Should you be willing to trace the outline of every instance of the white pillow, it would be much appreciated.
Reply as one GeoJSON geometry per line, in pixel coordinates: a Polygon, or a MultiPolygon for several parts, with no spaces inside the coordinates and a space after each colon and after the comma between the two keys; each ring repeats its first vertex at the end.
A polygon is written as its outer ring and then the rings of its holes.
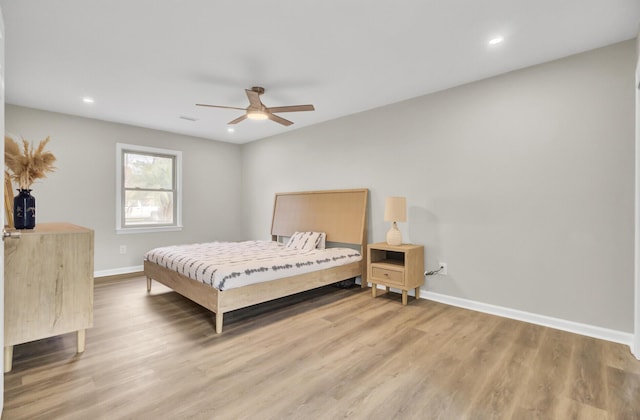
{"type": "Polygon", "coordinates": [[[316,247],[318,249],[325,249],[326,247],[326,233],[322,232],[320,232],[320,239],[316,247]]]}
{"type": "Polygon", "coordinates": [[[317,248],[324,249],[326,234],[322,232],[295,232],[290,238],[287,243],[286,247],[303,250],[311,250],[317,248]]]}

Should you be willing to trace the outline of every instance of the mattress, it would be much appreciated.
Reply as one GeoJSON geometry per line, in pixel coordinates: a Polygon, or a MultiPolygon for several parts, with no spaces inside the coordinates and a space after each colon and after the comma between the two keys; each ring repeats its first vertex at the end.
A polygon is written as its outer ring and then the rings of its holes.
{"type": "Polygon", "coordinates": [[[325,269],[359,261],[363,258],[358,251],[348,248],[333,248],[304,250],[296,249],[274,241],[245,241],[243,242],[216,242],[160,247],[146,253],[144,259],[203,283],[222,291],[248,285],[325,269]]]}

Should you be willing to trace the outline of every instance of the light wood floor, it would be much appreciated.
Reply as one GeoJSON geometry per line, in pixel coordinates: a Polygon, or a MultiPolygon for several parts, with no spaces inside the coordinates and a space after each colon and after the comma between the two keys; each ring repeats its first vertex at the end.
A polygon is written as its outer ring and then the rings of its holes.
{"type": "Polygon", "coordinates": [[[5,376],[4,419],[334,419],[338,418],[375,419],[640,419],[640,365],[625,346],[422,300],[401,306],[399,294],[384,295],[373,300],[370,290],[325,288],[294,297],[227,314],[223,334],[215,335],[212,314],[154,282],[151,296],[146,294],[144,277],[96,285],[94,327],[87,332],[85,354],[75,355],[75,334],[15,346],[14,370],[5,376]]]}

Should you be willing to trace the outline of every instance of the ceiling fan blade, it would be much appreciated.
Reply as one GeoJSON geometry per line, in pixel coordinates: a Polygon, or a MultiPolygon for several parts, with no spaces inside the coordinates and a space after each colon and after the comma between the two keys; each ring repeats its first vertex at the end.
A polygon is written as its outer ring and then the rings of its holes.
{"type": "Polygon", "coordinates": [[[312,111],[316,110],[315,109],[313,105],[292,105],[294,106],[289,106],[273,107],[267,108],[266,111],[274,113],[291,112],[312,111]]]}
{"type": "Polygon", "coordinates": [[[246,108],[233,107],[229,106],[210,105],[208,104],[196,104],[196,106],[206,107],[221,108],[230,109],[241,110],[245,110],[246,108]]]}
{"type": "Polygon", "coordinates": [[[271,112],[267,112],[268,119],[269,119],[280,124],[285,126],[289,126],[293,124],[293,122],[278,116],[270,113],[271,112]]]}
{"type": "Polygon", "coordinates": [[[227,123],[228,124],[236,124],[246,119],[247,119],[247,114],[244,114],[239,117],[227,123]]]}
{"type": "Polygon", "coordinates": [[[259,97],[260,93],[254,90],[246,89],[245,90],[245,91],[250,103],[250,108],[261,109],[263,108],[263,104],[261,102],[259,97]]]}

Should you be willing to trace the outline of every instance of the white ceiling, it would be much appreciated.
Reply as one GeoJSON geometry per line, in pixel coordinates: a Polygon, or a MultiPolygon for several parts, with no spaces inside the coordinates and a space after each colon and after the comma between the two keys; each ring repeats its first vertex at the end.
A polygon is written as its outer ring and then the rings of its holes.
{"type": "Polygon", "coordinates": [[[6,102],[18,105],[146,127],[235,143],[244,143],[565,56],[635,37],[640,21],[640,1],[636,0],[323,0],[171,0],[0,0],[6,28],[6,102]],[[237,125],[235,133],[227,133],[228,122],[241,115],[243,111],[195,107],[195,102],[242,107],[249,105],[243,89],[261,85],[267,90],[261,98],[267,107],[313,103],[317,111],[280,114],[296,123],[287,128],[270,121],[245,121],[237,125]],[[489,47],[488,40],[497,35],[504,36],[504,43],[489,47]],[[92,106],[81,102],[86,95],[96,99],[92,106]],[[180,116],[198,119],[194,122],[183,120],[180,116]]]}

